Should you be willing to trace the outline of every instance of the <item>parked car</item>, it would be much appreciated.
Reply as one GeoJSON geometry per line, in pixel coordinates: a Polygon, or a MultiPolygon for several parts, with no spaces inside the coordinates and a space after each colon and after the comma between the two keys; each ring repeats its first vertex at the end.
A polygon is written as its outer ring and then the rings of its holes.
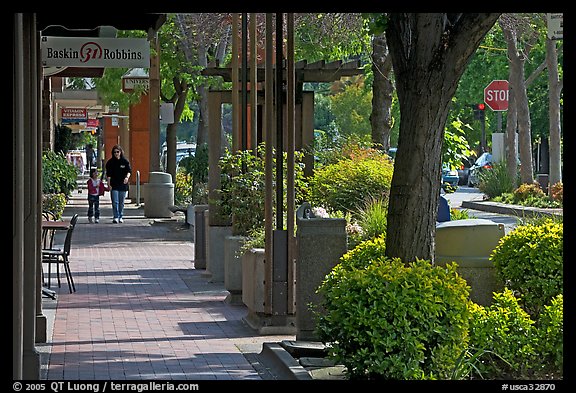
{"type": "Polygon", "coordinates": [[[467,185],[468,183],[469,172],[470,168],[474,163],[474,159],[471,157],[467,157],[463,159],[462,158],[462,162],[460,166],[457,170],[458,172],[459,180],[458,185],[467,185]]]}
{"type": "MultiPolygon", "coordinates": [[[[176,161],[177,168],[181,159],[187,156],[194,156],[196,149],[196,143],[177,142],[176,161]]],[[[160,165],[162,170],[165,171],[167,167],[167,148],[165,142],[162,146],[162,151],[160,159],[160,165]]]]}
{"type": "Polygon", "coordinates": [[[452,188],[456,189],[458,186],[459,178],[458,173],[456,169],[452,169],[448,164],[443,164],[442,167],[442,187],[444,188],[446,184],[450,185],[452,188]]]}
{"type": "Polygon", "coordinates": [[[479,180],[480,173],[483,171],[492,169],[492,154],[485,152],[477,159],[472,167],[470,167],[467,184],[470,187],[477,187],[479,180]]]}

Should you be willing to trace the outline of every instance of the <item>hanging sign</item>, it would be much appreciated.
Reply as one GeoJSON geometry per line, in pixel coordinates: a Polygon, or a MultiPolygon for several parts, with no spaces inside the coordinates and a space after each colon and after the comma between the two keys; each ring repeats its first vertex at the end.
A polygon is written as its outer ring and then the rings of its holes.
{"type": "Polygon", "coordinates": [[[563,39],[563,13],[547,13],[547,22],[548,38],[552,40],[558,40],[563,39]]]}
{"type": "Polygon", "coordinates": [[[43,67],[57,67],[61,66],[80,67],[109,67],[113,68],[136,67],[150,67],[150,44],[146,38],[110,38],[88,37],[60,37],[42,36],[41,41],[41,58],[43,67]]]}
{"type": "Polygon", "coordinates": [[[61,124],[77,124],[81,122],[86,123],[88,117],[86,108],[80,108],[63,107],[61,110],[61,124]]]}

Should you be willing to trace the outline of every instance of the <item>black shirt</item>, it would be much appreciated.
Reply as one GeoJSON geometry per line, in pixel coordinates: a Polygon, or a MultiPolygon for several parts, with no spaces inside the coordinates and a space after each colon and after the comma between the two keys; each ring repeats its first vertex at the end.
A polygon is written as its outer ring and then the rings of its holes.
{"type": "Polygon", "coordinates": [[[131,173],[131,167],[129,162],[126,158],[122,157],[118,159],[112,156],[106,163],[106,176],[110,178],[110,186],[112,190],[128,191],[129,187],[128,184],[124,184],[124,179],[128,173],[131,173]]]}

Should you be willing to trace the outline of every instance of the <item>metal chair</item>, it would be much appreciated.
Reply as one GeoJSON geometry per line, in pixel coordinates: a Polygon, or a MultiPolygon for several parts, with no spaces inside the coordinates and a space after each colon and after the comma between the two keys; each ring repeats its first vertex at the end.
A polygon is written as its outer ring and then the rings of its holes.
{"type": "Polygon", "coordinates": [[[51,268],[54,263],[56,266],[56,272],[58,283],[58,287],[61,287],[60,272],[60,265],[63,265],[70,292],[71,293],[76,291],[69,264],[69,258],[70,254],[72,237],[75,226],[79,216],[78,214],[74,214],[70,222],[70,224],[67,230],[63,246],[60,248],[50,248],[42,250],[42,263],[48,265],[48,278],[47,287],[50,288],[51,280],[51,268]]]}
{"type": "MultiPolygon", "coordinates": [[[[42,234],[42,249],[49,249],[53,248],[53,246],[55,231],[52,229],[43,229],[42,234]]],[[[50,221],[57,221],[57,216],[53,212],[47,211],[43,211],[42,214],[43,220],[50,221]]]]}

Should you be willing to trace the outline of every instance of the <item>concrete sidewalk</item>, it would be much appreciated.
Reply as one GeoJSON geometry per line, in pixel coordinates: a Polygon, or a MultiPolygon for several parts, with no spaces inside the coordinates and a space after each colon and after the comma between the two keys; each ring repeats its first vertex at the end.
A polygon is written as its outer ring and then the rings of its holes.
{"type": "Polygon", "coordinates": [[[100,224],[88,224],[86,193],[73,193],[63,215],[69,219],[75,212],[80,215],[72,240],[71,268],[77,291],[70,295],[65,278],[59,289],[53,276],[52,289],[57,291],[57,300],[43,298],[43,308],[49,322],[48,343],[36,344],[42,358],[42,380],[272,380],[278,378],[262,361],[261,351],[264,343],[275,343],[285,340],[294,340],[296,336],[260,336],[243,321],[248,311],[245,306],[228,304],[225,300],[228,293],[222,284],[208,282],[202,276],[203,270],[194,268],[194,247],[192,231],[184,225],[183,216],[164,219],[144,218],[144,207],[128,203],[125,209],[124,224],[112,224],[111,206],[108,192],[101,200],[100,224]]]}

